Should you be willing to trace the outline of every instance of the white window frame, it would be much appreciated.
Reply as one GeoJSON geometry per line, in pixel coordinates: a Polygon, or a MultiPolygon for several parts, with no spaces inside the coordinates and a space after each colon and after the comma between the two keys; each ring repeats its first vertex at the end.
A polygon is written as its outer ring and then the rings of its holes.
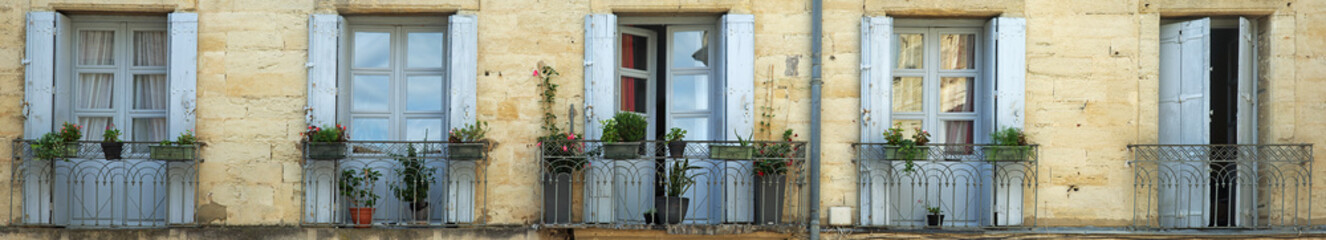
{"type": "MultiPolygon", "coordinates": [[[[133,110],[133,76],[140,74],[158,74],[165,77],[168,73],[169,60],[163,66],[132,66],[133,56],[132,34],[136,31],[161,31],[166,33],[166,45],[163,50],[169,57],[170,43],[170,34],[166,16],[70,16],[70,44],[64,47],[72,53],[55,60],[69,66],[69,74],[56,79],[57,92],[69,93],[63,96],[56,96],[57,116],[56,126],[63,122],[78,124],[80,117],[110,117],[113,125],[123,133],[121,139],[125,141],[159,141],[163,139],[134,139],[133,118],[162,118],[166,120],[162,124],[169,124],[172,118],[184,117],[169,113],[169,108],[157,110],[133,110]],[[107,73],[114,74],[112,96],[112,104],[109,110],[79,108],[77,102],[80,92],[78,81],[81,73],[107,73]],[[91,66],[81,65],[79,59],[82,53],[80,45],[82,41],[79,33],[84,30],[108,30],[115,31],[114,64],[109,66],[91,66]]],[[[101,129],[84,129],[85,133],[96,133],[84,135],[84,140],[91,141],[103,140],[92,136],[99,136],[101,129]]],[[[172,88],[169,78],[165,78],[167,90],[172,88]]],[[[166,139],[173,137],[167,132],[166,139]]]]}
{"type": "MultiPolygon", "coordinates": [[[[447,28],[448,20],[444,17],[346,17],[347,27],[342,38],[345,47],[340,48],[337,81],[339,96],[344,96],[337,99],[337,120],[351,129],[355,128],[353,121],[356,117],[381,118],[388,118],[388,138],[378,140],[407,140],[407,120],[414,118],[436,118],[441,120],[443,128],[448,128],[449,107],[447,94],[450,84],[447,68],[451,53],[448,47],[452,37],[447,28]],[[353,109],[353,76],[359,74],[388,74],[392,87],[387,112],[366,112],[353,109]],[[391,32],[391,54],[387,69],[377,69],[357,68],[353,66],[354,56],[354,36],[355,32],[391,32]],[[435,32],[443,34],[443,42],[439,43],[443,50],[442,56],[443,64],[440,68],[408,69],[406,49],[408,42],[408,32],[435,32]],[[438,90],[443,96],[439,111],[408,111],[404,109],[407,104],[407,78],[412,75],[435,75],[441,77],[443,88],[438,90]]],[[[438,129],[427,134],[444,136],[448,129],[438,129]]],[[[430,141],[445,141],[444,138],[429,138],[430,141]]]]}
{"type": "Polygon", "coordinates": [[[932,143],[947,143],[945,128],[941,124],[946,121],[972,121],[973,143],[981,142],[983,134],[980,126],[984,126],[989,119],[980,115],[986,110],[979,91],[984,88],[988,80],[982,77],[986,68],[983,42],[985,37],[981,28],[981,22],[972,22],[960,20],[942,21],[934,24],[914,23],[900,19],[891,37],[892,46],[888,46],[895,56],[890,58],[888,65],[893,77],[923,77],[923,102],[921,112],[898,112],[890,109],[892,118],[888,124],[892,126],[897,121],[908,121],[921,120],[922,129],[931,133],[932,143]],[[941,55],[940,37],[945,34],[971,34],[975,35],[974,54],[971,64],[974,69],[948,70],[941,69],[941,55]],[[973,100],[972,112],[960,113],[941,112],[941,82],[944,77],[971,77],[973,81],[972,91],[968,93],[973,100]],[[898,38],[902,34],[923,34],[923,56],[922,69],[897,69],[898,38]]]}

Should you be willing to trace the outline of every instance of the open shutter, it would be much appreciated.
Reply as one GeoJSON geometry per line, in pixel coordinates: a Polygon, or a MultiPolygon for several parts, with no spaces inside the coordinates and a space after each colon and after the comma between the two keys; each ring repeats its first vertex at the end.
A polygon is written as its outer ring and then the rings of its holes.
{"type": "MultiPolygon", "coordinates": [[[[477,111],[476,107],[477,97],[477,16],[473,15],[458,14],[450,17],[448,30],[450,37],[448,52],[450,53],[448,70],[449,78],[449,100],[448,123],[454,128],[462,127],[466,124],[471,124],[476,121],[477,111]]],[[[447,175],[449,179],[448,199],[447,218],[449,222],[466,223],[473,222],[474,216],[474,183],[478,181],[473,174],[452,172],[447,175]]],[[[474,171],[476,166],[471,162],[452,162],[449,171],[474,171]]]]}
{"type": "MultiPolygon", "coordinates": [[[[989,21],[984,29],[987,38],[984,61],[985,71],[983,75],[988,82],[977,86],[982,90],[977,95],[987,100],[987,109],[978,111],[978,115],[994,118],[986,124],[981,124],[976,128],[980,141],[986,142],[990,132],[1005,128],[1023,128],[1025,120],[1026,22],[1024,18],[998,17],[989,21]]],[[[1011,225],[1021,225],[1023,220],[1023,189],[1020,187],[1025,185],[1018,176],[1004,176],[1003,179],[982,185],[982,193],[993,193],[991,198],[986,201],[991,209],[985,212],[989,215],[981,220],[988,224],[1000,226],[1011,225]]],[[[982,179],[994,179],[993,166],[984,166],[982,179]]]]}
{"type": "MultiPolygon", "coordinates": [[[[738,135],[744,138],[751,136],[754,129],[753,103],[754,99],[754,16],[745,14],[727,14],[720,19],[719,36],[720,50],[718,54],[721,60],[718,74],[723,82],[723,123],[722,136],[726,136],[726,140],[736,140],[738,135]]],[[[726,222],[750,222],[753,218],[753,192],[753,184],[741,184],[745,183],[754,183],[754,177],[749,173],[752,166],[751,161],[729,161],[722,165],[714,165],[725,169],[712,169],[712,172],[726,172],[724,178],[733,179],[725,182],[727,190],[712,188],[709,196],[723,194],[725,200],[723,204],[713,204],[709,207],[723,207],[720,211],[724,211],[726,222]]],[[[710,220],[712,224],[719,222],[710,220]]]]}
{"type": "MultiPolygon", "coordinates": [[[[53,130],[55,122],[53,113],[55,72],[57,51],[57,44],[67,42],[68,19],[58,12],[31,12],[27,14],[26,33],[26,53],[24,79],[24,114],[25,118],[24,137],[28,139],[37,139],[53,130]]],[[[23,190],[23,223],[49,223],[52,219],[50,194],[38,194],[51,192],[51,185],[47,179],[39,174],[25,174],[23,190]]],[[[26,161],[22,169],[30,173],[49,171],[41,161],[26,161]]]]}
{"type": "MultiPolygon", "coordinates": [[[[198,13],[172,13],[168,15],[169,32],[170,30],[169,47],[168,78],[170,91],[168,111],[170,112],[168,129],[170,136],[177,136],[187,131],[194,129],[195,123],[197,74],[198,18],[198,13]]],[[[193,222],[195,188],[182,179],[170,179],[168,185],[168,222],[172,224],[181,224],[193,222]]],[[[187,170],[192,163],[167,163],[173,166],[168,168],[171,174],[175,176],[184,176],[188,174],[187,170]],[[181,165],[177,167],[172,165],[181,165]]]]}
{"type": "MultiPolygon", "coordinates": [[[[1256,127],[1256,92],[1255,41],[1253,25],[1247,18],[1239,17],[1238,51],[1238,70],[1237,123],[1237,144],[1257,144],[1256,127]]],[[[1239,184],[1235,186],[1237,197],[1235,211],[1236,216],[1235,221],[1236,226],[1249,226],[1253,224],[1253,219],[1257,211],[1255,202],[1256,184],[1239,184]]],[[[1261,153],[1240,154],[1238,168],[1252,168],[1240,171],[1236,174],[1258,174],[1257,165],[1248,162],[1255,160],[1246,158],[1249,156],[1257,156],[1261,153]]],[[[1251,176],[1238,176],[1239,180],[1246,179],[1259,179],[1256,175],[1251,176]]]]}
{"type": "MultiPolygon", "coordinates": [[[[1210,22],[1208,18],[1161,25],[1160,31],[1159,133],[1158,140],[1160,144],[1209,144],[1209,116],[1210,22]]],[[[1209,172],[1201,160],[1206,159],[1205,153],[1192,152],[1178,157],[1181,162],[1163,162],[1160,168],[1165,170],[1161,174],[1172,176],[1192,176],[1172,179],[1176,184],[1163,184],[1158,187],[1158,206],[1161,227],[1204,227],[1206,222],[1204,215],[1208,194],[1194,194],[1206,191],[1209,172]]]]}
{"type": "MultiPolygon", "coordinates": [[[[338,48],[342,41],[341,36],[345,20],[340,16],[333,14],[315,14],[310,17],[309,26],[309,44],[307,65],[308,71],[307,122],[312,125],[322,126],[336,123],[338,60],[340,56],[338,48]]],[[[314,181],[313,176],[332,176],[336,175],[334,161],[310,161],[308,167],[310,171],[305,178],[305,221],[313,223],[332,223],[335,219],[335,202],[338,196],[334,192],[334,187],[330,181],[314,181]]]]}
{"type": "MultiPolygon", "coordinates": [[[[860,82],[861,128],[860,141],[864,143],[884,143],[883,132],[890,126],[892,72],[890,66],[892,46],[892,17],[863,17],[861,25],[861,78],[860,82]]],[[[876,161],[862,162],[861,174],[867,174],[859,179],[863,179],[860,197],[860,222],[864,225],[888,225],[888,211],[889,199],[885,188],[888,177],[884,174],[889,164],[876,161]]]]}
{"type": "MultiPolygon", "coordinates": [[[[585,95],[585,125],[584,134],[586,139],[596,140],[602,137],[601,121],[611,118],[616,111],[615,86],[617,19],[613,14],[592,14],[585,17],[585,44],[584,55],[585,95]]],[[[596,160],[591,162],[591,168],[586,177],[587,184],[584,222],[610,222],[613,218],[612,188],[613,176],[608,160],[596,160]]]]}

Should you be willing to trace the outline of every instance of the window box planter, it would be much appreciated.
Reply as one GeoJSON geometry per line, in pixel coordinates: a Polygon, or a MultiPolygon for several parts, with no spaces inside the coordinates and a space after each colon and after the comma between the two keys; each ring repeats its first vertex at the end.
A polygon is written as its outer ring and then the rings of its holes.
{"type": "Polygon", "coordinates": [[[342,159],[346,157],[346,143],[342,142],[309,142],[307,152],[308,158],[318,160],[329,160],[342,159]]]}
{"type": "Polygon", "coordinates": [[[77,142],[66,142],[63,157],[68,158],[78,158],[79,152],[81,148],[81,145],[77,142]]]}
{"type": "Polygon", "coordinates": [[[448,159],[453,160],[473,160],[482,159],[484,156],[484,145],[480,144],[454,144],[452,145],[448,145],[448,159]]]}
{"type": "Polygon", "coordinates": [[[984,148],[985,158],[988,161],[1025,161],[1030,159],[1031,154],[1030,146],[989,146],[984,148]]]}
{"type": "Polygon", "coordinates": [[[196,148],[195,146],[149,146],[150,154],[150,158],[160,160],[190,160],[194,159],[196,148]]]}
{"type": "Polygon", "coordinates": [[[929,147],[923,146],[918,146],[911,148],[914,150],[905,151],[899,146],[885,146],[883,149],[883,155],[884,159],[893,160],[924,160],[928,158],[929,151],[929,147]]]}
{"type": "Polygon", "coordinates": [[[613,159],[617,160],[628,159],[635,159],[640,157],[641,142],[629,142],[627,143],[605,143],[603,156],[607,159],[613,159]]]}
{"type": "Polygon", "coordinates": [[[711,145],[709,147],[710,158],[716,159],[739,160],[743,160],[752,159],[755,148],[752,146],[733,146],[711,145]]]}

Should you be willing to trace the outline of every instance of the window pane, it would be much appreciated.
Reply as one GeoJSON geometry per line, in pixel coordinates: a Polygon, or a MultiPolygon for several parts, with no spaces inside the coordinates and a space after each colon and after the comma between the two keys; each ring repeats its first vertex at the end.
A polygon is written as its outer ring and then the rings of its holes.
{"type": "Polygon", "coordinates": [[[90,109],[108,109],[112,106],[113,92],[113,74],[105,73],[85,73],[80,75],[79,86],[79,94],[77,97],[77,103],[79,108],[90,109]]]}
{"type": "Polygon", "coordinates": [[[672,111],[679,111],[702,110],[708,109],[709,86],[708,75],[676,75],[671,83],[672,87],[672,95],[667,99],[671,101],[672,111]]]}
{"type": "Polygon", "coordinates": [[[165,110],[168,97],[167,83],[165,74],[153,74],[151,75],[135,75],[133,84],[134,88],[134,109],[147,110],[165,110]]]}
{"type": "Polygon", "coordinates": [[[619,93],[620,99],[620,110],[641,113],[646,113],[647,107],[646,97],[647,83],[645,79],[626,77],[622,77],[619,93]]]}
{"type": "Polygon", "coordinates": [[[135,118],[133,121],[133,141],[147,141],[154,142],[164,140],[168,138],[167,133],[167,123],[165,118],[135,118]]]}
{"type": "Polygon", "coordinates": [[[388,77],[384,75],[357,75],[353,77],[352,90],[352,110],[359,111],[368,111],[383,112],[388,110],[388,101],[390,93],[390,82],[388,77]]]}
{"type": "Polygon", "coordinates": [[[103,134],[106,127],[110,125],[112,118],[108,117],[78,117],[78,125],[82,126],[83,136],[82,140],[91,141],[99,141],[103,140],[103,134]]]}
{"type": "Polygon", "coordinates": [[[390,53],[391,34],[383,32],[354,32],[354,62],[353,66],[363,68],[385,68],[389,66],[390,53]]]}
{"type": "Polygon", "coordinates": [[[945,112],[973,112],[974,106],[974,78],[968,77],[944,77],[941,81],[941,110],[945,112]]]}
{"type": "Polygon", "coordinates": [[[622,35],[622,48],[621,67],[648,71],[648,63],[647,59],[648,55],[647,50],[647,38],[640,36],[625,34],[622,35]]]}
{"type": "Polygon", "coordinates": [[[389,127],[387,118],[354,118],[352,121],[351,126],[348,126],[351,132],[350,138],[354,140],[367,141],[380,141],[389,140],[390,135],[388,131],[389,127]]]}
{"type": "Polygon", "coordinates": [[[114,31],[80,31],[80,64],[85,65],[114,65],[114,31]]]}
{"type": "Polygon", "coordinates": [[[687,131],[685,138],[685,140],[692,140],[699,141],[710,140],[709,127],[709,118],[705,117],[699,118],[678,118],[674,119],[675,126],[669,126],[680,128],[687,131]]]}
{"type": "Polygon", "coordinates": [[[896,68],[899,69],[923,69],[923,62],[924,51],[923,42],[923,34],[896,34],[897,38],[894,42],[894,46],[896,54],[893,56],[896,68]]]}
{"type": "Polygon", "coordinates": [[[672,60],[672,67],[677,68],[700,67],[706,67],[708,59],[707,36],[707,31],[690,31],[686,32],[674,32],[672,60]]]}
{"type": "Polygon", "coordinates": [[[941,53],[942,69],[974,69],[976,39],[974,34],[944,34],[941,39],[941,53]]]}
{"type": "Polygon", "coordinates": [[[409,68],[441,68],[443,63],[443,33],[433,33],[417,32],[408,34],[407,64],[409,68]]]}
{"type": "Polygon", "coordinates": [[[167,58],[167,53],[166,36],[165,31],[136,31],[133,36],[134,40],[133,44],[134,56],[134,66],[165,66],[167,58]]]}
{"type": "MultiPolygon", "coordinates": [[[[893,123],[895,125],[901,124],[901,128],[903,129],[903,137],[910,140],[912,136],[916,133],[918,129],[923,129],[922,120],[894,120],[893,123]]],[[[889,126],[893,128],[893,125],[889,126]]]]}
{"type": "Polygon", "coordinates": [[[407,111],[438,111],[442,110],[441,102],[443,101],[442,76],[411,76],[407,78],[407,111]]]}
{"type": "Polygon", "coordinates": [[[942,136],[940,136],[938,140],[943,143],[958,144],[969,144],[973,143],[973,131],[974,121],[966,120],[960,120],[958,121],[944,121],[944,127],[942,136]]]}
{"type": "Polygon", "coordinates": [[[443,134],[449,131],[442,126],[442,120],[439,118],[417,118],[415,119],[407,119],[406,124],[406,129],[407,141],[419,141],[423,140],[436,141],[446,141],[447,139],[443,138],[443,134]]]}
{"type": "Polygon", "coordinates": [[[919,77],[894,77],[892,85],[892,108],[894,112],[921,112],[923,101],[923,78],[919,77]]]}

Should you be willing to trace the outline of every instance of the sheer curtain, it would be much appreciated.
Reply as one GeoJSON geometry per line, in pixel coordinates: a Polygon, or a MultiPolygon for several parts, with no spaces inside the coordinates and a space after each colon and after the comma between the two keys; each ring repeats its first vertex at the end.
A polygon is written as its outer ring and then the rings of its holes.
{"type": "Polygon", "coordinates": [[[134,66],[164,66],[166,62],[166,37],[164,31],[139,31],[134,33],[134,66]]]}
{"type": "Polygon", "coordinates": [[[78,107],[84,109],[110,109],[113,103],[114,74],[106,73],[85,73],[80,76],[79,86],[78,107]]]}
{"type": "MultiPolygon", "coordinates": [[[[133,118],[133,131],[132,136],[135,141],[159,141],[167,138],[167,124],[165,111],[167,107],[168,95],[166,74],[135,74],[133,78],[133,110],[150,110],[156,117],[133,118]]],[[[133,36],[133,52],[134,66],[165,66],[167,54],[166,35],[164,31],[134,31],[133,36]]]]}
{"type": "Polygon", "coordinates": [[[80,54],[81,52],[80,64],[85,65],[114,65],[114,31],[83,31],[80,33],[81,43],[80,54]]]}

